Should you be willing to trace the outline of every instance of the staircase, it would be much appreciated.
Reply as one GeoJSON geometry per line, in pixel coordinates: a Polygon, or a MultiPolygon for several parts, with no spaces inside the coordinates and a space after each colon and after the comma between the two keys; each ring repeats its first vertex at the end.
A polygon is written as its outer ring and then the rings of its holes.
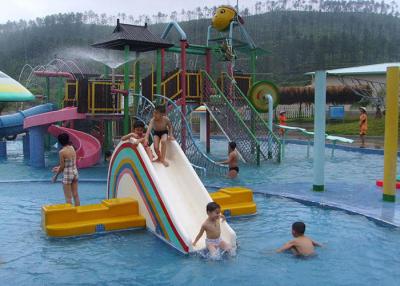
{"type": "Polygon", "coordinates": [[[226,137],[231,141],[235,141],[237,145],[237,149],[243,159],[247,162],[260,164],[260,162],[265,160],[277,162],[281,162],[281,142],[273,132],[269,129],[267,124],[258,112],[254,108],[236,84],[228,75],[224,75],[221,80],[221,86],[218,86],[207,72],[202,71],[202,78],[203,82],[202,87],[203,100],[212,117],[226,137]]]}

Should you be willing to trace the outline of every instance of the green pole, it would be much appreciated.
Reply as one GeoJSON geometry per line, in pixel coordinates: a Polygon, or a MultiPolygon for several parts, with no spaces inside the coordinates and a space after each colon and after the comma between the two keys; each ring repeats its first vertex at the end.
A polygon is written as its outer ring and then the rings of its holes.
{"type": "MultiPolygon", "coordinates": [[[[129,56],[129,45],[125,45],[124,49],[125,61],[126,61],[124,65],[124,90],[129,90],[129,62],[128,64],[129,56]]],[[[128,134],[129,132],[129,105],[129,98],[128,96],[124,96],[124,110],[123,127],[123,131],[124,135],[128,134]]]]}
{"type": "MultiPolygon", "coordinates": [[[[252,69],[251,78],[252,84],[253,86],[256,80],[256,50],[254,49],[252,50],[251,51],[251,71],[252,69]]],[[[256,135],[257,135],[255,131],[256,129],[255,118],[253,112],[251,114],[251,130],[253,134],[257,137],[256,135]]],[[[260,153],[260,149],[259,146],[256,150],[257,154],[256,155],[257,161],[257,165],[260,165],[260,156],[259,151],[260,153]]]]}
{"type": "MultiPolygon", "coordinates": [[[[162,95],[161,94],[161,84],[162,70],[162,66],[161,68],[162,62],[161,49],[157,49],[156,66],[156,94],[162,95]]],[[[159,103],[160,99],[158,98],[157,97],[156,102],[159,103]]]]}
{"type": "MultiPolygon", "coordinates": [[[[50,101],[50,78],[48,77],[46,77],[45,95],[46,99],[46,103],[49,103],[50,101]]],[[[46,132],[45,138],[45,142],[44,142],[46,151],[47,150],[50,150],[50,137],[46,132]]]]}
{"type": "Polygon", "coordinates": [[[57,91],[57,106],[59,109],[62,108],[63,104],[63,78],[58,78],[57,91]]]}
{"type": "MultiPolygon", "coordinates": [[[[104,143],[103,150],[105,150],[106,151],[111,149],[112,143],[112,136],[113,138],[112,129],[112,121],[110,120],[105,119],[104,122],[104,143]]],[[[107,79],[109,76],[110,72],[110,68],[106,65],[104,65],[104,79],[107,79]]]]}
{"type": "MultiPolygon", "coordinates": [[[[137,60],[135,64],[135,95],[140,94],[141,89],[140,85],[141,81],[140,70],[140,62],[141,61],[137,60]]],[[[134,99],[134,112],[137,113],[138,99],[139,99],[138,96],[135,96],[134,99]]],[[[138,53],[136,57],[138,59],[139,57],[138,53]]]]}
{"type": "Polygon", "coordinates": [[[46,103],[49,103],[50,101],[50,78],[48,77],[46,77],[46,89],[45,91],[46,95],[45,93],[46,99],[46,103]]]}

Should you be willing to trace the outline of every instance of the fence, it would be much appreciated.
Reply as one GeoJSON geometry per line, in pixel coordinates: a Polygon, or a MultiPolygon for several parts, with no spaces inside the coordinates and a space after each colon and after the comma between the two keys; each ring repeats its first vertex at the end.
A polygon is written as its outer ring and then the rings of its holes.
{"type": "Polygon", "coordinates": [[[285,111],[287,119],[298,119],[313,118],[314,114],[314,104],[306,104],[301,104],[282,105],[278,105],[275,111],[276,118],[278,118],[279,114],[281,111],[285,111]]]}

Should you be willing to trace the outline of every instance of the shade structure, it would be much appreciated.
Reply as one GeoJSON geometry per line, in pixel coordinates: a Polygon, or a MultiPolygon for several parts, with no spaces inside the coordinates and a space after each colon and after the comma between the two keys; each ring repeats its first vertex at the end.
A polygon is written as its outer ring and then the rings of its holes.
{"type": "Polygon", "coordinates": [[[4,73],[0,71],[0,102],[12,102],[33,101],[36,97],[27,89],[17,81],[13,79],[4,73]]]}
{"type": "Polygon", "coordinates": [[[133,25],[120,23],[118,18],[117,25],[112,34],[102,41],[96,43],[92,45],[93,47],[100,48],[116,50],[124,50],[125,46],[129,46],[129,51],[141,52],[145,52],[160,49],[172,47],[174,45],[167,41],[160,38],[152,33],[148,28],[147,23],[143,26],[133,25]]]}

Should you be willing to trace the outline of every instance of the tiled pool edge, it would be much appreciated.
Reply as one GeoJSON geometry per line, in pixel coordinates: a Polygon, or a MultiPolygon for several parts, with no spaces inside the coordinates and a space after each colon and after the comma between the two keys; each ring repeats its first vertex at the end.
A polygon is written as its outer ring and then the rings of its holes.
{"type": "Polygon", "coordinates": [[[387,221],[365,213],[356,210],[347,205],[343,206],[333,202],[329,201],[323,201],[325,202],[310,199],[305,197],[295,195],[288,193],[277,194],[266,191],[252,191],[256,194],[268,196],[280,197],[293,200],[306,205],[312,206],[316,206],[322,208],[343,211],[349,214],[354,215],[360,215],[367,218],[368,220],[372,221],[378,225],[393,228],[400,228],[400,224],[395,224],[397,223],[387,221]]]}

